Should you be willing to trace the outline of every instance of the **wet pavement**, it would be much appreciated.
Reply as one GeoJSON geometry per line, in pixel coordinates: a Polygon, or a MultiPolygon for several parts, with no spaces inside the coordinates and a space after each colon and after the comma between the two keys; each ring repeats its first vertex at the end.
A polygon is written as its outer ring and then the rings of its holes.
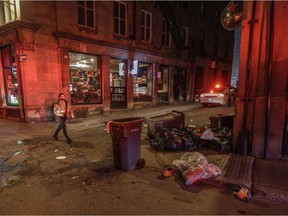
{"type": "MultiPolygon", "coordinates": [[[[67,123],[68,131],[73,141],[70,147],[65,141],[63,137],[59,136],[60,141],[53,140],[51,136],[56,128],[57,123],[53,122],[47,122],[26,124],[4,119],[0,119],[0,131],[1,135],[0,154],[0,188],[3,188],[20,180],[19,172],[23,175],[32,176],[38,173],[46,173],[46,175],[55,175],[55,170],[65,172],[82,167],[86,167],[99,162],[97,166],[98,173],[102,173],[106,171],[102,167],[101,161],[105,161],[105,167],[113,166],[113,159],[111,156],[111,139],[109,135],[104,136],[107,121],[120,118],[139,117],[147,119],[154,116],[169,113],[173,110],[185,113],[185,126],[208,128],[210,124],[207,114],[207,108],[202,108],[200,104],[196,103],[190,104],[180,104],[168,105],[129,111],[116,111],[97,115],[85,118],[80,118],[71,120],[67,123]],[[49,163],[52,161],[62,160],[66,163],[49,163]]],[[[288,204],[288,161],[278,160],[266,160],[259,158],[255,158],[252,176],[252,194],[256,196],[288,204]]],[[[209,109],[209,115],[214,116],[218,114],[230,114],[234,112],[233,108],[227,108],[218,107],[209,109]]],[[[162,163],[170,163],[175,159],[179,158],[182,153],[172,152],[161,158],[162,163]]],[[[147,122],[144,120],[143,127],[142,138],[141,142],[147,147],[147,122]]],[[[149,157],[155,157],[155,154],[149,154],[149,151],[145,153],[146,166],[149,162],[149,157]]],[[[92,180],[86,179],[83,184],[87,183],[92,180]]],[[[206,151],[207,155],[212,151],[206,151]]]]}

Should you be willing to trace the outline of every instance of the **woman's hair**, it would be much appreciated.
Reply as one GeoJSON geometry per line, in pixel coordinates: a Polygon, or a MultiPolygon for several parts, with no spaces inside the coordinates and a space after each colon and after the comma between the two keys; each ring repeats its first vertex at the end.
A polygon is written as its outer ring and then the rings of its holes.
{"type": "Polygon", "coordinates": [[[58,98],[59,98],[63,95],[65,94],[63,93],[59,93],[58,98]]]}

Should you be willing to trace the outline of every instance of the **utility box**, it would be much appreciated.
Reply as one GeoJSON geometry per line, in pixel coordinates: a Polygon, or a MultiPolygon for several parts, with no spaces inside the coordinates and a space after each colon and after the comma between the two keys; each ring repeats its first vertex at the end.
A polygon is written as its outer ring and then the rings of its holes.
{"type": "Polygon", "coordinates": [[[210,126],[211,128],[222,127],[228,127],[229,129],[233,129],[234,121],[234,115],[220,115],[216,116],[213,116],[209,118],[210,120],[210,126]]]}
{"type": "Polygon", "coordinates": [[[172,112],[167,114],[155,116],[148,119],[147,118],[148,132],[148,136],[151,138],[153,138],[157,132],[161,130],[161,128],[184,128],[185,124],[185,115],[183,112],[173,111],[172,112]]]}
{"type": "Polygon", "coordinates": [[[109,132],[112,138],[114,163],[115,168],[125,171],[135,170],[138,161],[140,160],[141,150],[141,140],[142,126],[143,118],[132,117],[130,118],[126,118],[113,120],[108,122],[109,126],[109,132]]]}

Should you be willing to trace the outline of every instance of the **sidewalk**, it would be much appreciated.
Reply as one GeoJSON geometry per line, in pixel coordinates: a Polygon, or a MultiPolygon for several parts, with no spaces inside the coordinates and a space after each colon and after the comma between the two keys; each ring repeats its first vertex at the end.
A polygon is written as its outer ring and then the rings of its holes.
{"type": "MultiPolygon", "coordinates": [[[[288,161],[278,160],[266,160],[259,158],[255,158],[252,177],[252,186],[253,190],[252,195],[260,196],[264,198],[288,204],[288,161]]],[[[136,117],[149,118],[153,116],[165,114],[175,110],[182,112],[191,112],[192,109],[200,108],[202,106],[198,103],[194,103],[190,104],[183,104],[167,105],[149,108],[132,110],[133,111],[115,111],[88,117],[90,118],[72,120],[69,125],[72,129],[82,127],[86,125],[93,124],[95,125],[104,124],[110,120],[121,118],[136,117]]],[[[28,124],[2,119],[0,121],[0,131],[2,139],[0,146],[8,144],[15,143],[20,140],[31,139],[39,134],[43,134],[52,127],[51,124],[56,124],[51,122],[28,124]]],[[[0,155],[0,163],[6,156],[4,155],[0,155]]]]}

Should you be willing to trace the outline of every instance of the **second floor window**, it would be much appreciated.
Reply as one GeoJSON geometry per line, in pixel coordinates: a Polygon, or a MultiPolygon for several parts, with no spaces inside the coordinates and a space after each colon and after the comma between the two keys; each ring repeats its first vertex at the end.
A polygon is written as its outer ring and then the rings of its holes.
{"type": "Polygon", "coordinates": [[[204,54],[205,52],[205,45],[206,35],[204,31],[200,31],[200,35],[199,48],[199,53],[204,54]]]}
{"type": "Polygon", "coordinates": [[[184,40],[184,44],[187,48],[188,44],[188,27],[184,26],[182,26],[182,36],[184,40]]]}
{"type": "Polygon", "coordinates": [[[152,14],[148,12],[142,10],[141,13],[141,40],[145,41],[150,43],[151,42],[151,38],[152,22],[152,14]]]}
{"type": "Polygon", "coordinates": [[[94,1],[78,1],[78,24],[84,26],[91,28],[95,28],[95,14],[94,5],[94,1]]]}
{"type": "Polygon", "coordinates": [[[169,29],[169,25],[168,21],[164,20],[163,19],[162,32],[162,46],[166,47],[170,47],[171,41],[171,34],[169,29]]]}
{"type": "Polygon", "coordinates": [[[205,1],[201,1],[200,12],[201,10],[201,15],[204,17],[206,17],[206,11],[207,13],[206,8],[207,10],[206,6],[207,6],[205,1]]]}
{"type": "Polygon", "coordinates": [[[20,18],[20,9],[19,0],[4,0],[0,1],[0,25],[13,21],[19,18],[20,18]]]}
{"type": "Polygon", "coordinates": [[[225,45],[224,58],[227,59],[228,59],[229,55],[229,41],[225,41],[225,45]]]}
{"type": "Polygon", "coordinates": [[[219,13],[220,15],[219,10],[220,9],[215,9],[214,12],[214,21],[215,23],[219,23],[220,22],[219,13]]]}
{"type": "Polygon", "coordinates": [[[217,56],[218,50],[218,37],[216,36],[214,36],[213,43],[213,55],[216,56],[217,56]]]}
{"type": "Polygon", "coordinates": [[[114,33],[119,35],[126,36],[126,26],[127,21],[126,14],[127,7],[126,3],[120,2],[116,2],[115,0],[114,5],[114,33]]]}

